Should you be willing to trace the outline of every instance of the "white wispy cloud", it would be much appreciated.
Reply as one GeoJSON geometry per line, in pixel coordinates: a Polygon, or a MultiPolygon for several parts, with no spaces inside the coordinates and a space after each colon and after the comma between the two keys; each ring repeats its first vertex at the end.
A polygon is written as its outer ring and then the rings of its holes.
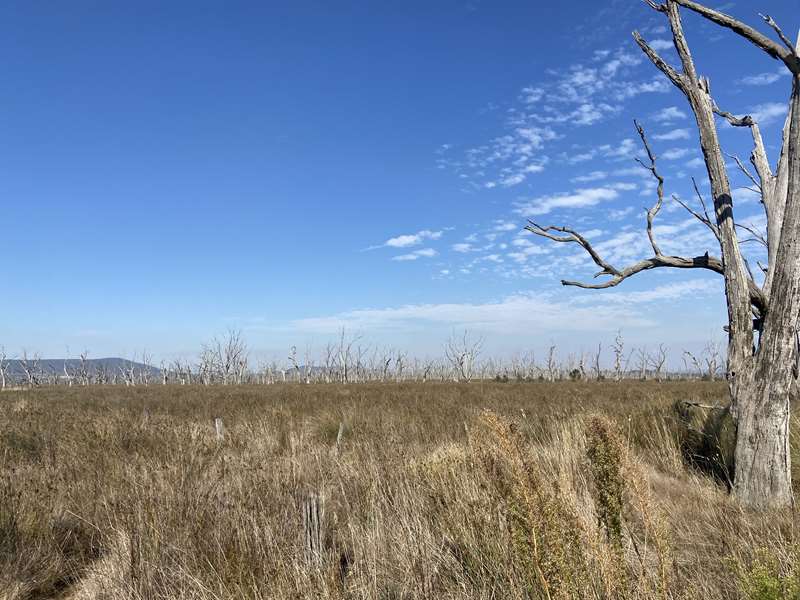
{"type": "Polygon", "coordinates": [[[432,257],[438,254],[436,250],[431,248],[424,248],[405,254],[392,257],[392,260],[397,261],[414,261],[424,257],[432,257]]]}
{"type": "Polygon", "coordinates": [[[790,74],[786,68],[782,67],[775,71],[761,73],[744,77],[739,80],[740,84],[751,86],[763,86],[773,84],[784,77],[788,77],[790,74]]]}
{"type": "Polygon", "coordinates": [[[609,145],[605,145],[600,147],[602,154],[607,157],[614,158],[632,158],[640,149],[634,139],[630,138],[625,138],[620,143],[613,146],[609,145]]]}
{"type": "Polygon", "coordinates": [[[528,104],[533,104],[537,102],[545,95],[545,91],[542,87],[528,86],[523,88],[520,94],[520,99],[523,103],[528,104]]]}
{"type": "MultiPolygon", "coordinates": [[[[654,302],[658,302],[721,292],[721,280],[703,279],[694,279],[664,284],[648,290],[628,292],[610,292],[602,301],[609,303],[616,303],[629,305],[644,304],[654,302]]],[[[596,300],[583,296],[575,301],[579,303],[586,303],[596,300]]]]}
{"type": "Polygon", "coordinates": [[[658,157],[667,160],[677,160],[683,158],[689,154],[690,150],[685,148],[671,148],[661,153],[658,157]]]}
{"type": "Polygon", "coordinates": [[[690,139],[690,134],[689,129],[683,128],[679,129],[676,129],[660,134],[653,135],[653,139],[659,141],[671,141],[685,139],[690,139]]]}
{"type": "Polygon", "coordinates": [[[581,152],[574,154],[570,154],[565,157],[567,161],[571,164],[575,164],[592,160],[596,155],[595,151],[589,150],[590,151],[581,152]]]}
{"type": "Polygon", "coordinates": [[[654,39],[648,42],[648,43],[652,49],[658,52],[673,49],[674,47],[672,40],[664,39],[654,39]]]}
{"type": "Polygon", "coordinates": [[[519,204],[515,212],[525,217],[536,216],[547,214],[556,209],[567,208],[579,208],[593,206],[604,201],[616,199],[619,195],[618,191],[609,186],[604,187],[579,189],[571,193],[550,195],[541,197],[519,204]]]}
{"type": "Polygon", "coordinates": [[[390,330],[428,329],[437,326],[446,329],[468,329],[503,334],[535,333],[552,330],[554,324],[565,331],[615,331],[623,321],[628,326],[650,326],[656,324],[640,312],[619,302],[586,306],[580,303],[557,301],[544,295],[518,294],[494,302],[476,303],[413,304],[390,308],[360,309],[340,313],[335,315],[295,320],[290,325],[293,330],[323,334],[335,334],[344,327],[350,330],[376,332],[390,330]]]}
{"type": "Polygon", "coordinates": [[[703,159],[699,157],[696,157],[684,163],[686,167],[694,169],[700,168],[705,166],[705,163],[703,159]]]}
{"type": "MultiPolygon", "coordinates": [[[[465,151],[461,160],[439,152],[437,167],[453,169],[466,185],[473,190],[485,190],[509,188],[521,185],[532,175],[545,170],[549,160],[545,151],[551,143],[563,137],[565,129],[577,127],[589,127],[620,113],[624,102],[631,98],[644,94],[665,93],[671,88],[663,77],[641,73],[638,67],[644,63],[642,55],[625,49],[595,51],[590,64],[574,64],[565,68],[548,70],[536,84],[523,87],[517,95],[516,102],[507,111],[504,134],[465,151]]],[[[593,155],[585,152],[565,157],[566,162],[576,163],[593,159],[593,155]]]]}
{"type": "Polygon", "coordinates": [[[516,223],[503,220],[496,220],[492,230],[499,232],[506,232],[519,230],[520,226],[516,223]]]}
{"type": "Polygon", "coordinates": [[[761,125],[767,125],[773,122],[784,119],[787,114],[788,108],[786,104],[771,102],[755,105],[748,113],[751,116],[761,125]]]}
{"type": "Polygon", "coordinates": [[[652,119],[658,122],[665,123],[687,118],[687,113],[675,106],[671,106],[661,110],[653,115],[652,114],[652,119]]]}
{"type": "Polygon", "coordinates": [[[565,299],[546,294],[518,293],[495,301],[472,303],[446,303],[410,304],[394,307],[357,309],[328,316],[299,319],[289,323],[290,330],[320,334],[336,334],[343,327],[352,331],[378,332],[387,331],[418,331],[465,329],[486,334],[540,336],[556,330],[563,332],[614,332],[623,322],[627,328],[656,326],[657,322],[640,308],[648,304],[662,305],[664,299],[675,300],[720,293],[719,282],[707,279],[667,283],[645,291],[619,290],[601,293],[577,293],[565,299]]]}
{"type": "Polygon", "coordinates": [[[572,178],[571,181],[576,182],[582,183],[596,181],[606,179],[608,176],[608,172],[600,170],[596,170],[586,174],[577,176],[572,178]]]}
{"type": "Polygon", "coordinates": [[[613,221],[617,221],[622,219],[629,215],[634,211],[634,207],[630,206],[622,209],[613,210],[608,213],[609,218],[613,221]]]}
{"type": "Polygon", "coordinates": [[[631,82],[628,86],[617,91],[614,95],[615,100],[623,100],[643,94],[652,93],[665,93],[670,91],[670,84],[663,77],[657,76],[653,76],[652,80],[639,82],[631,82]]]}
{"type": "Polygon", "coordinates": [[[404,248],[419,245],[427,240],[437,240],[441,238],[443,234],[443,231],[422,230],[416,233],[400,235],[389,239],[379,246],[378,247],[404,248]]]}

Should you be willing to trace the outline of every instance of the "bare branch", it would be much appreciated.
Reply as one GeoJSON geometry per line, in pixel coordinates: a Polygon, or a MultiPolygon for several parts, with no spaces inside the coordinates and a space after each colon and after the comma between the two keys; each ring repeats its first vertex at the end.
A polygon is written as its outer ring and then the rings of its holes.
{"type": "Polygon", "coordinates": [[[671,256],[656,256],[642,260],[620,270],[619,274],[601,283],[586,283],[577,281],[561,280],[562,285],[578,287],[586,289],[604,289],[615,287],[628,278],[644,271],[662,267],[668,267],[684,269],[700,268],[710,270],[722,274],[723,270],[721,261],[717,258],[706,255],[690,258],[671,256]]]}
{"type": "MultiPolygon", "coordinates": [[[[696,178],[692,177],[693,186],[696,193],[703,208],[704,214],[708,222],[712,222],[711,221],[706,204],[697,184],[696,178]]],[[[717,230],[718,233],[718,227],[717,230]]]]}
{"type": "Polygon", "coordinates": [[[719,241],[720,237],[718,227],[711,221],[706,211],[705,216],[699,214],[684,202],[676,195],[673,194],[672,198],[693,216],[702,223],[708,227],[719,241]]]}
{"type": "Polygon", "coordinates": [[[779,26],[770,15],[766,15],[759,13],[759,15],[776,33],[781,41],[787,47],[790,52],[795,53],[795,46],[787,37],[783,32],[779,26]]]}
{"type": "Polygon", "coordinates": [[[643,0],[645,3],[653,9],[659,12],[663,12],[667,9],[664,5],[659,4],[653,0],[643,0]]]}
{"type": "Polygon", "coordinates": [[[663,205],[663,197],[664,179],[659,173],[656,166],[656,159],[648,142],[643,127],[634,119],[634,124],[641,139],[649,159],[650,165],[646,165],[643,161],[637,158],[635,159],[644,168],[649,171],[657,181],[657,200],[655,205],[647,211],[647,232],[650,243],[656,256],[660,256],[662,253],[655,240],[653,232],[653,221],[663,205]]]}
{"type": "Polygon", "coordinates": [[[557,242],[564,243],[574,242],[582,246],[591,257],[594,262],[603,270],[594,276],[606,275],[604,274],[619,276],[620,272],[600,257],[588,241],[581,235],[575,231],[566,227],[552,226],[543,227],[529,220],[529,224],[525,229],[535,234],[557,242]],[[550,231],[556,231],[568,234],[567,236],[557,236],[550,233],[550,231]]]}
{"type": "Polygon", "coordinates": [[[666,13],[668,17],[673,35],[673,42],[682,64],[684,75],[693,85],[697,86],[699,82],[696,70],[687,41],[684,34],[678,6],[671,1],[668,1],[666,7],[666,13]]]}
{"type": "Polygon", "coordinates": [[[763,50],[772,57],[781,60],[795,73],[800,72],[800,61],[796,60],[796,55],[753,28],[722,12],[709,8],[691,0],[670,0],[686,8],[723,27],[730,29],[763,50]]]}
{"type": "Polygon", "coordinates": [[[638,31],[634,31],[633,36],[636,42],[642,50],[656,67],[664,73],[671,82],[683,92],[686,93],[686,79],[676,69],[664,61],[649,45],[642,37],[638,31]]]}
{"type": "Polygon", "coordinates": [[[738,127],[749,127],[753,125],[754,121],[750,115],[746,115],[742,117],[737,117],[731,113],[723,110],[714,102],[713,105],[713,110],[715,114],[726,119],[731,126],[738,127]]]}
{"type": "MultiPolygon", "coordinates": [[[[736,162],[737,165],[740,170],[755,186],[755,191],[759,193],[761,192],[761,183],[759,183],[749,171],[746,167],[741,161],[738,156],[726,153],[727,156],[736,162]]],[[[754,189],[752,188],[746,188],[749,189],[754,189]]]]}
{"type": "MultiPolygon", "coordinates": [[[[610,275],[611,279],[598,283],[590,283],[568,280],[561,280],[562,285],[591,289],[605,289],[615,287],[627,279],[639,273],[657,268],[666,267],[684,269],[706,269],[720,274],[724,274],[722,261],[718,258],[711,256],[707,253],[702,256],[688,258],[675,256],[657,255],[643,260],[621,269],[614,267],[602,258],[585,238],[573,230],[565,227],[555,226],[541,226],[531,221],[525,229],[536,235],[555,241],[563,243],[576,243],[582,246],[592,258],[595,263],[603,269],[594,276],[610,275]],[[555,236],[550,231],[566,232],[567,236],[555,236]]],[[[749,288],[751,302],[762,314],[766,304],[763,293],[754,282],[750,281],[749,288]]]]}
{"type": "Polygon", "coordinates": [[[756,242],[762,245],[766,248],[770,247],[769,246],[766,238],[763,234],[752,227],[747,225],[737,223],[735,226],[751,234],[754,237],[743,240],[742,239],[742,243],[749,242],[756,242]]]}

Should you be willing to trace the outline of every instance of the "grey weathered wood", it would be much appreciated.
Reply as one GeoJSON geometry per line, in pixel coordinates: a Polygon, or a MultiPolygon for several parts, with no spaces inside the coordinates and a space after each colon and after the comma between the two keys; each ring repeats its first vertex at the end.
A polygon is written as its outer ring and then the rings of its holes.
{"type": "Polygon", "coordinates": [[[220,416],[214,419],[214,427],[217,440],[222,441],[224,438],[225,433],[224,428],[223,420],[220,416]]]}
{"type": "Polygon", "coordinates": [[[343,422],[340,422],[336,439],[336,448],[337,454],[340,452],[344,434],[345,427],[343,422]]]}
{"type": "Polygon", "coordinates": [[[321,497],[315,493],[311,493],[304,499],[302,508],[303,524],[303,538],[304,554],[307,564],[314,566],[318,566],[321,564],[323,555],[323,533],[324,503],[321,497]]]}

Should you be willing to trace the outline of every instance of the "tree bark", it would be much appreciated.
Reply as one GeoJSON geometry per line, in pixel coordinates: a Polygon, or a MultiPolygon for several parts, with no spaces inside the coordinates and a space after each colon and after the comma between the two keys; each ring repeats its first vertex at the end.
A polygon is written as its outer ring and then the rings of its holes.
{"type": "Polygon", "coordinates": [[[733,398],[736,406],[737,434],[734,494],[743,505],[755,508],[784,508],[792,505],[791,462],[789,446],[790,394],[797,375],[798,347],[798,314],[800,310],[800,154],[800,75],[794,74],[788,134],[788,189],[779,246],[775,263],[769,268],[775,272],[769,292],[770,301],[752,373],[739,382],[733,398]]]}
{"type": "Polygon", "coordinates": [[[784,508],[792,506],[791,463],[789,441],[789,395],[791,387],[791,372],[788,379],[784,374],[771,373],[766,376],[756,373],[738,387],[738,398],[734,399],[738,407],[733,494],[742,505],[757,510],[784,508]]]}

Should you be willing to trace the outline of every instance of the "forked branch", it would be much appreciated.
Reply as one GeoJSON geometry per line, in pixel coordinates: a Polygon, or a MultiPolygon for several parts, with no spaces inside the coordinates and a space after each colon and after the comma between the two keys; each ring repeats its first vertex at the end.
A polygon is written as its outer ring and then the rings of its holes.
{"type": "MultiPolygon", "coordinates": [[[[683,269],[705,269],[724,275],[724,265],[720,259],[708,254],[689,258],[678,256],[664,255],[655,240],[653,229],[653,222],[663,204],[664,179],[657,170],[656,157],[647,139],[644,129],[638,122],[633,121],[643,144],[649,163],[638,158],[634,159],[644,168],[651,172],[657,182],[657,200],[653,207],[647,211],[646,229],[654,255],[619,269],[601,256],[588,239],[573,229],[565,226],[541,225],[531,220],[525,229],[534,234],[559,243],[575,243],[583,248],[600,270],[594,274],[594,278],[609,276],[606,280],[595,283],[567,280],[561,280],[562,285],[578,287],[586,289],[605,289],[617,286],[625,280],[641,272],[663,267],[683,269]]],[[[705,204],[695,181],[695,188],[703,208],[704,216],[695,211],[675,196],[674,199],[701,222],[709,228],[719,240],[720,234],[718,226],[711,221],[705,204]]],[[[749,285],[751,303],[756,311],[762,315],[766,304],[763,293],[751,278],[749,285]]],[[[756,233],[746,229],[756,237],[756,233]]]]}

